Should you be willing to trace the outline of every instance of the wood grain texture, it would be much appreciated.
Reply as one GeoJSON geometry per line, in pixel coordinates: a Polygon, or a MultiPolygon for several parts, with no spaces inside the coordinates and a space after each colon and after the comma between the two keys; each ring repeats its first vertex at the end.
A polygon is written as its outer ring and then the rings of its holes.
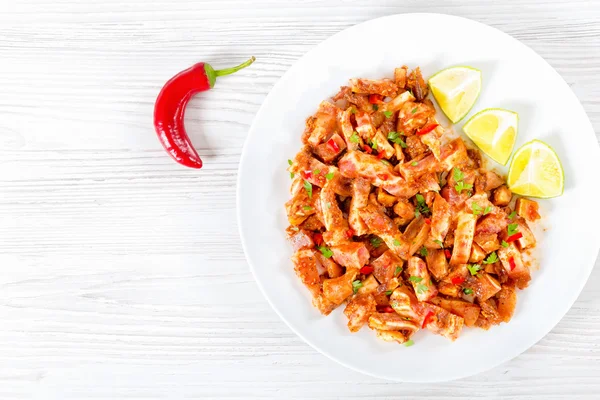
{"type": "MultiPolygon", "coordinates": [[[[598,133],[600,126],[600,2],[552,0],[457,1],[378,1],[376,6],[364,1],[140,1],[26,0],[0,4],[0,354],[0,399],[150,399],[219,398],[238,399],[413,398],[598,399],[600,394],[600,269],[596,268],[578,301],[554,330],[526,353],[507,363],[477,376],[445,384],[417,385],[391,383],[352,372],[323,357],[299,339],[280,321],[259,292],[245,261],[235,221],[235,191],[238,160],[250,123],[272,85],[301,55],[332,34],[360,22],[380,16],[406,12],[440,12],[468,17],[497,27],[529,45],[557,69],[579,97],[598,133]],[[251,68],[218,83],[218,89],[195,97],[186,115],[186,125],[206,164],[201,173],[180,168],[167,157],[156,140],[151,121],[153,102],[162,83],[181,68],[202,59],[219,66],[234,64],[251,55],[259,59],[251,68]]],[[[411,368],[398,360],[398,368],[411,368]]]]}

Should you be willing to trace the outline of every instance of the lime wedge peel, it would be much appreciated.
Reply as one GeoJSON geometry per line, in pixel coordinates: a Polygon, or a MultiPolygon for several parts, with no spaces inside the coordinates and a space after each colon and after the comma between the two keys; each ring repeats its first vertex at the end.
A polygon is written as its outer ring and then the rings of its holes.
{"type": "Polygon", "coordinates": [[[562,195],[564,191],[564,171],[559,158],[555,151],[547,144],[539,140],[534,140],[525,144],[516,151],[509,168],[507,183],[512,192],[517,194],[531,197],[544,198],[556,197],[562,195]]]}
{"type": "Polygon", "coordinates": [[[449,118],[451,122],[456,123],[463,119],[470,111],[476,102],[481,91],[481,71],[475,68],[466,66],[454,66],[438,72],[430,78],[428,82],[432,93],[436,101],[446,116],[449,118]]]}
{"type": "Polygon", "coordinates": [[[464,125],[463,130],[468,137],[487,155],[495,161],[503,165],[507,163],[513,150],[518,132],[518,126],[519,118],[517,113],[509,110],[497,108],[489,108],[481,111],[470,118],[464,125]]]}

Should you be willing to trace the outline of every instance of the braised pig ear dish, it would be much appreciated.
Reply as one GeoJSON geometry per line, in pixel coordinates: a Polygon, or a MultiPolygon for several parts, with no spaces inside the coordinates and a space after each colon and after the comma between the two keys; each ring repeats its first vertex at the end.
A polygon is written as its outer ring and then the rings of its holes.
{"type": "Polygon", "coordinates": [[[540,218],[537,202],[524,198],[515,199],[502,177],[484,167],[480,153],[442,127],[436,119],[436,111],[428,95],[428,88],[418,67],[411,71],[405,66],[395,69],[393,79],[353,79],[334,96],[320,104],[315,114],[307,119],[302,138],[303,146],[289,165],[288,170],[292,179],[290,200],[285,204],[289,224],[286,233],[294,250],[292,261],[295,272],[312,296],[313,305],[325,316],[342,305],[350,331],[356,332],[366,325],[382,340],[411,344],[411,336],[421,328],[456,341],[464,326],[485,329],[510,320],[515,310],[517,289],[525,289],[532,277],[522,252],[535,246],[536,240],[528,224],[540,218]]]}

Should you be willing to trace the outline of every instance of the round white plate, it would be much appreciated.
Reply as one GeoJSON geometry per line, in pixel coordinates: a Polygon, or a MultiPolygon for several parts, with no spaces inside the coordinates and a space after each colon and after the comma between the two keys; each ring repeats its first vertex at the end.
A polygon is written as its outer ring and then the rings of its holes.
{"type": "MultiPolygon", "coordinates": [[[[600,208],[596,205],[599,195],[600,151],[591,125],[579,101],[562,78],[539,56],[526,46],[498,30],[464,18],[433,14],[403,14],[376,19],[352,27],[329,38],[300,59],[278,82],[267,97],[255,118],[244,147],[239,169],[237,209],[242,241],[246,256],[257,281],[269,302],[281,317],[296,333],[317,350],[346,366],[373,376],[401,381],[420,382],[444,381],[469,376],[493,367],[518,355],[537,342],[557,324],[579,295],[592,269],[600,247],[600,208]],[[465,328],[456,343],[423,330],[413,337],[415,344],[411,347],[380,341],[367,326],[355,334],[349,333],[341,307],[325,318],[311,305],[310,294],[295,275],[291,261],[292,247],[286,242],[284,230],[288,226],[283,204],[289,199],[290,180],[286,162],[299,151],[305,119],[314,113],[321,101],[333,95],[353,77],[378,78],[392,76],[394,68],[405,64],[412,68],[420,66],[426,78],[444,68],[455,65],[468,65],[480,69],[483,75],[483,86],[480,98],[468,116],[488,107],[501,107],[519,112],[520,120],[517,147],[536,137],[552,145],[561,158],[565,170],[566,186],[563,197],[540,201],[544,218],[540,225],[547,229],[539,238],[538,248],[540,269],[534,272],[529,289],[519,292],[517,309],[510,323],[494,327],[487,331],[465,328]]],[[[461,133],[461,123],[454,128],[461,133]]]]}

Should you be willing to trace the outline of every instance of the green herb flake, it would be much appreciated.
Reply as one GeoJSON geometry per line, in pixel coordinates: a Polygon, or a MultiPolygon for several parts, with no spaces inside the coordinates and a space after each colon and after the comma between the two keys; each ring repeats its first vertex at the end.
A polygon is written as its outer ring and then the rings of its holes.
{"type": "Polygon", "coordinates": [[[394,114],[390,111],[385,111],[383,112],[387,119],[388,118],[389,118],[394,114]]]}
{"type": "Polygon", "coordinates": [[[290,172],[290,179],[293,179],[295,175],[293,172],[290,172]]]}
{"type": "Polygon", "coordinates": [[[428,256],[428,252],[427,248],[423,247],[420,250],[420,255],[424,257],[428,256]]]}
{"type": "Polygon", "coordinates": [[[327,176],[325,176],[327,180],[332,180],[334,176],[334,173],[332,172],[329,173],[325,175],[327,176]]]}
{"type": "Polygon", "coordinates": [[[309,181],[305,180],[304,181],[304,185],[303,185],[307,192],[309,198],[312,198],[313,190],[312,184],[309,181]]]}
{"type": "Polygon", "coordinates": [[[384,293],[388,296],[392,294],[392,290],[389,290],[384,293]]]}
{"type": "Polygon", "coordinates": [[[395,270],[395,274],[394,274],[395,276],[399,275],[402,271],[402,267],[400,266],[396,266],[395,270]]]}
{"type": "Polygon", "coordinates": [[[514,219],[516,216],[516,211],[512,211],[509,215],[508,218],[510,219],[514,219]]]}
{"type": "Polygon", "coordinates": [[[315,169],[314,172],[315,176],[316,175],[320,174],[321,170],[319,169],[315,169]]]}
{"type": "Polygon", "coordinates": [[[416,276],[410,276],[409,279],[409,281],[416,283],[418,283],[422,281],[423,279],[422,277],[416,276]]]}
{"type": "Polygon", "coordinates": [[[317,246],[318,250],[322,253],[323,256],[327,258],[331,258],[333,254],[333,252],[328,248],[324,246],[317,246]]]}
{"type": "Polygon", "coordinates": [[[359,137],[356,131],[355,130],[351,136],[350,136],[349,140],[353,143],[359,143],[359,137]]]}
{"type": "Polygon", "coordinates": [[[312,208],[311,206],[303,206],[303,208],[305,211],[309,211],[313,209],[312,208]]]}
{"type": "Polygon", "coordinates": [[[505,241],[503,239],[501,243],[502,247],[506,248],[508,247],[508,243],[505,241]]]}
{"type": "Polygon", "coordinates": [[[414,107],[416,108],[412,109],[411,114],[414,114],[418,111],[418,107],[414,107]]]}
{"type": "Polygon", "coordinates": [[[496,253],[497,252],[493,252],[482,262],[485,264],[492,264],[498,261],[498,257],[496,253]]]}
{"type": "Polygon", "coordinates": [[[407,341],[404,344],[405,347],[410,347],[414,345],[414,341],[412,339],[407,341]]]}
{"type": "Polygon", "coordinates": [[[370,240],[371,245],[375,248],[378,248],[383,242],[380,238],[376,237],[372,237],[370,240]]]}
{"type": "Polygon", "coordinates": [[[487,215],[488,214],[492,211],[493,207],[492,206],[488,206],[484,209],[483,214],[483,215],[487,215]]]}
{"type": "Polygon", "coordinates": [[[429,289],[427,285],[419,283],[418,285],[417,283],[416,291],[418,294],[422,294],[428,291],[429,289]]]}
{"type": "Polygon", "coordinates": [[[464,182],[460,181],[455,185],[455,189],[459,195],[462,191],[463,190],[471,189],[473,187],[472,184],[465,184],[464,182]]]}
{"type": "Polygon", "coordinates": [[[461,181],[464,179],[464,175],[456,166],[453,170],[453,177],[456,182],[461,181]]]}
{"type": "Polygon", "coordinates": [[[478,203],[473,202],[472,205],[472,211],[473,215],[478,215],[482,213],[483,209],[482,207],[477,204],[478,203]]]}
{"type": "Polygon", "coordinates": [[[355,114],[357,110],[356,109],[355,107],[351,107],[350,112],[351,114],[355,114]]]}
{"type": "Polygon", "coordinates": [[[372,107],[374,111],[378,111],[379,108],[378,105],[374,104],[373,103],[372,107]]]}
{"type": "Polygon", "coordinates": [[[384,165],[388,166],[392,166],[391,165],[387,160],[383,160],[383,158],[381,161],[384,165]]]}
{"type": "Polygon", "coordinates": [[[288,163],[290,166],[294,164],[293,163],[291,159],[288,159],[288,163]]]}
{"type": "Polygon", "coordinates": [[[414,161],[410,164],[413,166],[417,166],[418,164],[418,162],[414,161]]]}
{"type": "Polygon", "coordinates": [[[363,286],[363,284],[360,280],[356,280],[352,282],[353,293],[356,294],[359,289],[363,286]]]}
{"type": "Polygon", "coordinates": [[[440,248],[441,248],[445,247],[444,246],[442,241],[438,240],[434,240],[432,241],[440,246],[440,248]]]}
{"type": "Polygon", "coordinates": [[[511,236],[517,233],[518,231],[518,224],[516,223],[510,223],[512,224],[508,224],[507,231],[508,236],[511,236]]]}
{"type": "Polygon", "coordinates": [[[422,214],[418,211],[420,210],[415,210],[415,218],[417,218],[422,214]]]}
{"type": "Polygon", "coordinates": [[[393,244],[396,246],[400,246],[401,244],[401,243],[398,239],[394,239],[393,244]]]}
{"type": "Polygon", "coordinates": [[[378,149],[378,145],[376,141],[371,141],[370,144],[373,150],[377,150],[378,149]]]}
{"type": "Polygon", "coordinates": [[[475,275],[478,273],[481,268],[480,265],[476,264],[467,264],[467,269],[469,270],[470,274],[474,276],[475,275]]]}
{"type": "Polygon", "coordinates": [[[473,290],[470,288],[464,288],[463,290],[464,294],[469,295],[473,294],[473,290]]]}

